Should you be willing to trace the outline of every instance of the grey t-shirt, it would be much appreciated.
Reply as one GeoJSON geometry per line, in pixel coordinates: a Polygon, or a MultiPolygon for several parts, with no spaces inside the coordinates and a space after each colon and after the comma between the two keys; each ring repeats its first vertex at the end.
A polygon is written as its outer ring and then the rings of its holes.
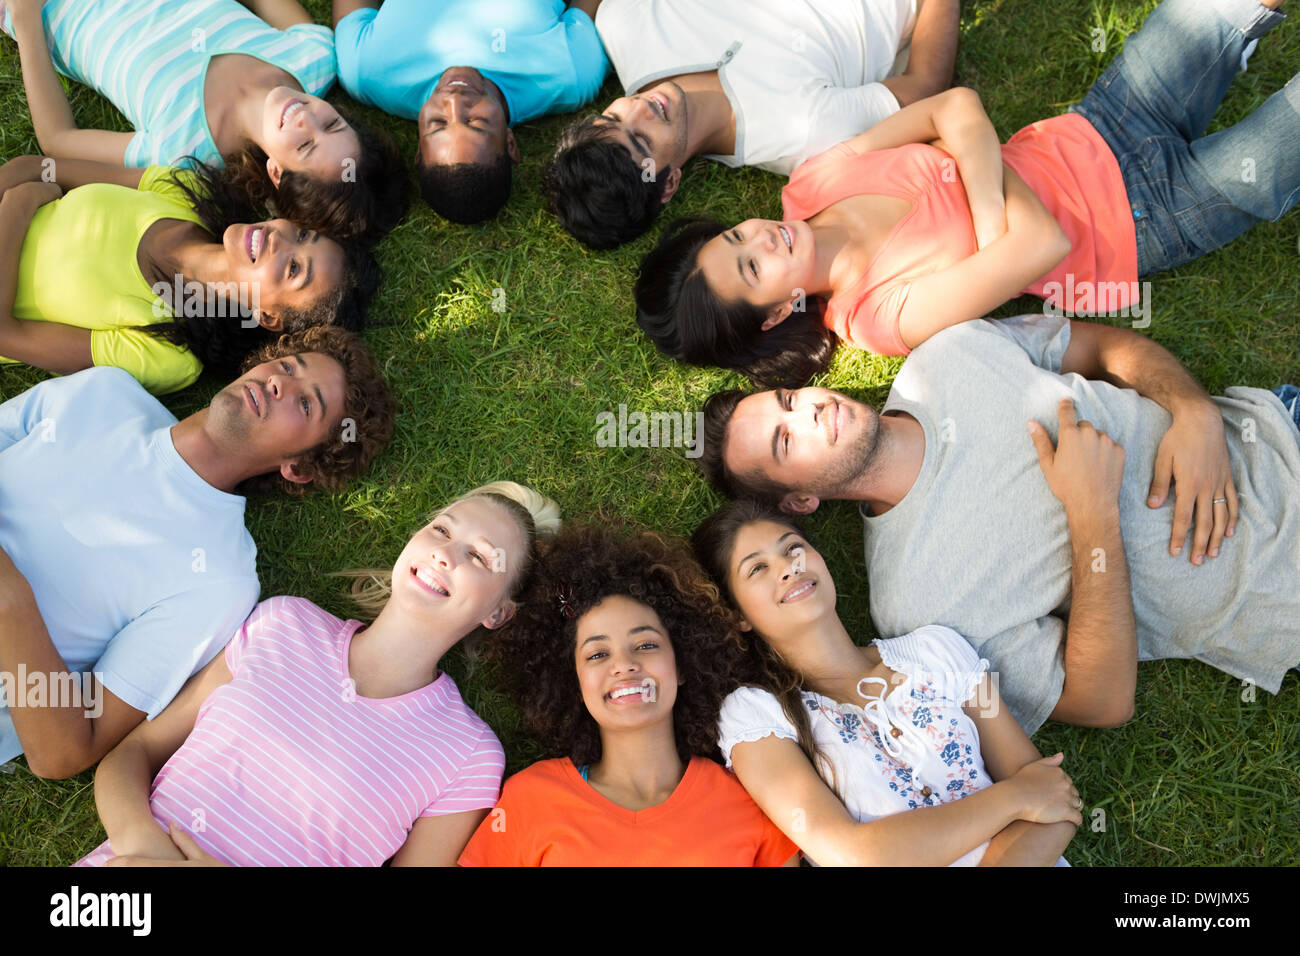
{"type": "Polygon", "coordinates": [[[1031,734],[1047,719],[1061,695],[1072,556],[1065,511],[1045,482],[1026,423],[1035,418],[1056,440],[1059,399],[1072,397],[1077,412],[1125,448],[1126,460],[1119,507],[1136,613],[1139,659],[1195,658],[1275,693],[1287,669],[1300,661],[1300,432],[1273,393],[1239,386],[1214,399],[1222,411],[1241,515],[1233,538],[1225,538],[1219,556],[1197,567],[1190,563],[1191,535],[1177,558],[1168,553],[1175,496],[1157,510],[1145,505],[1157,449],[1172,419],[1161,406],[1129,389],[1058,372],[1071,335],[1069,320],[1048,316],[966,322],[939,333],[911,353],[896,379],[883,411],[906,411],[925,430],[925,458],[915,484],[899,504],[878,517],[863,513],[872,616],[881,635],[903,634],[931,622],[960,631],[999,675],[1001,692],[1021,725],[1031,734]]]}

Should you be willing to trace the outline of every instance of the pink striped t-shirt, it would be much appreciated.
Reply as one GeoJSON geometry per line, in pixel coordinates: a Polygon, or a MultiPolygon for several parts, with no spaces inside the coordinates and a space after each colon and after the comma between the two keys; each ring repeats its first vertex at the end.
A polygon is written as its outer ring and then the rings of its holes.
{"type": "MultiPolygon", "coordinates": [[[[463,701],[452,678],[443,672],[431,684],[396,698],[374,699],[358,696],[348,672],[348,647],[361,622],[341,620],[302,598],[276,597],[259,604],[225,649],[233,680],[214,691],[201,705],[192,733],[156,776],[150,798],[153,817],[163,827],[175,819],[215,858],[236,865],[379,865],[397,853],[418,818],[493,807],[499,795],[505,756],[495,733],[463,701]]],[[[114,855],[107,840],[77,865],[101,865],[114,855]]]]}

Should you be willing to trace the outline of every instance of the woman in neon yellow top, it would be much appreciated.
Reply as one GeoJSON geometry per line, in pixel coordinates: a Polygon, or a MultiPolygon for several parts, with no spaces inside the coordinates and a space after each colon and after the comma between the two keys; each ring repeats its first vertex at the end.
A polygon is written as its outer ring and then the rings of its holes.
{"type": "Polygon", "coordinates": [[[356,332],[363,324],[366,304],[378,285],[378,266],[362,245],[338,242],[284,220],[245,223],[260,218],[245,196],[221,182],[208,166],[181,172],[162,167],[130,169],[85,161],[20,156],[0,169],[0,356],[64,374],[94,365],[113,365],[127,370],[152,392],[163,394],[191,385],[205,365],[225,371],[237,368],[244,357],[276,334],[318,324],[340,324],[356,332]]]}

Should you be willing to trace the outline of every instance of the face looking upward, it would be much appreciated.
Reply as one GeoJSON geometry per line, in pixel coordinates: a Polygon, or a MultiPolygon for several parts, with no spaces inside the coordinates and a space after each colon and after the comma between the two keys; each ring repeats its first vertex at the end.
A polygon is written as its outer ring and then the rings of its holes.
{"type": "Polygon", "coordinates": [[[578,679],[585,705],[602,730],[639,729],[671,717],[679,681],[672,644],[664,626],[653,609],[628,596],[616,595],[606,598],[585,613],[577,622],[574,654],[578,679]]]}
{"type": "Polygon", "coordinates": [[[510,620],[516,608],[509,595],[521,563],[526,560],[526,536],[515,517],[501,505],[483,496],[467,498],[446,508],[411,538],[392,570],[393,598],[409,614],[438,621],[439,626],[463,635],[480,625],[495,629],[510,620]]]}
{"type": "Polygon", "coordinates": [[[303,91],[281,86],[270,91],[264,101],[261,144],[268,156],[267,170],[273,184],[278,188],[285,170],[299,173],[312,179],[329,183],[350,181],[344,177],[350,170],[355,182],[355,169],[360,157],[360,142],[356,132],[330,103],[303,91]]]}
{"type": "Polygon", "coordinates": [[[814,510],[818,500],[835,498],[869,469],[878,447],[880,422],[874,409],[831,390],[811,387],[796,390],[779,389],[749,395],[738,403],[727,426],[723,457],[727,470],[741,476],[758,474],[792,491],[781,504],[789,510],[803,512],[814,510]]]}
{"type": "Polygon", "coordinates": [[[478,70],[468,67],[453,67],[443,71],[433,92],[424,103],[417,117],[419,136],[418,157],[425,165],[452,165],[456,164],[491,165],[505,150],[516,164],[521,158],[513,133],[509,128],[506,108],[478,70]]]}
{"type": "Polygon", "coordinates": [[[728,563],[728,583],[735,602],[748,625],[777,646],[788,640],[795,639],[824,614],[834,612],[836,597],[834,584],[822,557],[798,532],[784,525],[769,521],[756,521],[742,527],[734,541],[728,563]]]}
{"type": "Polygon", "coordinates": [[[284,330],[283,309],[308,311],[322,298],[338,288],[344,276],[344,252],[339,244],[319,233],[305,229],[288,220],[280,219],[251,225],[231,224],[222,237],[230,281],[240,284],[241,305],[257,317],[262,326],[273,331],[284,330]]]}
{"type": "Polygon", "coordinates": [[[807,299],[815,294],[813,271],[815,260],[815,245],[811,227],[804,221],[779,222],[755,219],[746,221],[706,242],[698,254],[697,264],[713,294],[725,302],[745,302],[769,313],[762,327],[765,331],[791,315],[794,302],[801,294],[807,299]]]}
{"type": "Polygon", "coordinates": [[[639,168],[657,176],[660,170],[671,170],[665,183],[663,201],[667,202],[675,192],[680,181],[681,169],[690,158],[688,150],[688,113],[686,95],[676,83],[666,81],[654,87],[613,101],[596,121],[598,126],[607,131],[607,136],[624,147],[639,168]]]}
{"type": "Polygon", "coordinates": [[[339,426],[345,412],[346,381],[342,366],[331,357],[320,353],[308,353],[272,359],[253,368],[218,393],[209,405],[209,425],[222,445],[232,446],[234,454],[248,457],[251,464],[269,471],[278,467],[286,479],[301,483],[311,478],[292,471],[292,460],[327,441],[339,426]]]}

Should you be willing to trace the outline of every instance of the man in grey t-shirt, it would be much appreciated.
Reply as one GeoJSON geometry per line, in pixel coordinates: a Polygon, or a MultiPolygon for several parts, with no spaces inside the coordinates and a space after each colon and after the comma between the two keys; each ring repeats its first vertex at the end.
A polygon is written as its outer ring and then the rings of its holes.
{"type": "Polygon", "coordinates": [[[1000,674],[1001,689],[1018,721],[1032,733],[1049,717],[1077,724],[1111,727],[1132,715],[1137,660],[1191,656],[1276,693],[1287,668],[1300,663],[1300,448],[1300,433],[1276,395],[1240,386],[1212,400],[1165,349],[1129,330],[1044,316],[964,323],[940,333],[913,351],[898,374],[882,414],[835,392],[819,389],[716,395],[706,410],[703,469],[724,491],[768,497],[792,512],[811,512],[823,498],[861,501],[873,619],[882,635],[900,634],[934,622],[962,632],[1000,674]],[[1116,501],[1062,490],[1101,468],[1096,458],[1074,456],[1067,467],[1055,467],[1047,431],[1060,438],[1057,466],[1081,436],[1096,443],[1100,430],[1126,452],[1116,501]]]}

